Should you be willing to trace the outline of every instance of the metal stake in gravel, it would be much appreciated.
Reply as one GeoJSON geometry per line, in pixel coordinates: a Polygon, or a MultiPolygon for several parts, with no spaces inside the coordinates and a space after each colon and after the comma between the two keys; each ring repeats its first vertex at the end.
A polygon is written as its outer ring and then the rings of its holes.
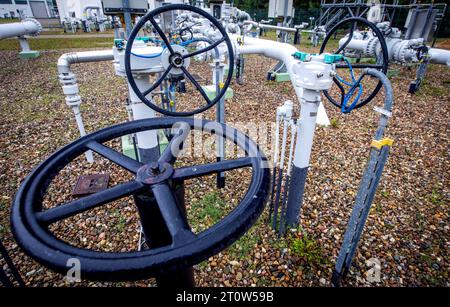
{"type": "Polygon", "coordinates": [[[276,193],[274,205],[274,210],[273,208],[274,213],[272,226],[275,231],[277,229],[278,217],[279,205],[282,185],[283,177],[283,173],[285,157],[286,150],[287,138],[288,127],[292,117],[293,109],[293,105],[292,101],[286,101],[282,107],[277,108],[277,115],[279,114],[282,119],[283,125],[282,141],[281,150],[280,160],[278,170],[278,179],[276,189],[276,193]]]}
{"type": "Polygon", "coordinates": [[[369,69],[365,73],[379,79],[383,84],[386,94],[384,105],[384,109],[378,108],[374,109],[382,114],[380,120],[373,142],[372,140],[369,161],[362,178],[356,198],[355,204],[344,236],[344,240],[340,250],[333,274],[332,279],[333,285],[339,286],[342,278],[344,278],[348,272],[370,210],[376,190],[380,181],[383,169],[386,163],[393,140],[383,137],[391,113],[393,100],[393,92],[391,84],[388,78],[382,73],[376,70],[369,69]]]}

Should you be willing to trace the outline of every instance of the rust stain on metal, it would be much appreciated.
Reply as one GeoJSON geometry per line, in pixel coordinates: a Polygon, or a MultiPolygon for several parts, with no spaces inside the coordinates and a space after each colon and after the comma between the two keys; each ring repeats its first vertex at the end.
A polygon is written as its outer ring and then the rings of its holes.
{"type": "Polygon", "coordinates": [[[76,196],[81,196],[96,193],[106,189],[108,187],[109,179],[110,174],[107,173],[103,174],[99,174],[83,175],[79,176],[76,184],[71,195],[76,196]]]}

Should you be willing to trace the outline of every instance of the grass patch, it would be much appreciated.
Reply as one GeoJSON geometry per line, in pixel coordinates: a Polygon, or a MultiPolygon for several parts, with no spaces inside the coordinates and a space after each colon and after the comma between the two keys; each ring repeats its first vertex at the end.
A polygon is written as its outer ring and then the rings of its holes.
{"type": "MultiPolygon", "coordinates": [[[[111,46],[113,45],[113,38],[107,37],[92,37],[84,38],[76,37],[72,37],[68,36],[64,38],[43,38],[29,39],[30,48],[33,50],[50,50],[61,49],[84,48],[95,48],[111,46]]],[[[6,39],[0,41],[0,50],[20,50],[19,43],[17,39],[6,39]]]]}
{"type": "Polygon", "coordinates": [[[0,238],[3,238],[8,232],[8,231],[7,227],[2,224],[0,224],[0,238]]]}
{"type": "Polygon", "coordinates": [[[39,34],[42,36],[43,35],[65,35],[69,37],[73,35],[86,35],[105,34],[114,34],[114,30],[110,29],[107,30],[103,32],[91,31],[93,32],[85,32],[80,29],[75,33],[68,32],[64,32],[64,30],[63,29],[59,29],[57,30],[53,30],[43,31],[39,34]]]}
{"type": "Polygon", "coordinates": [[[330,124],[332,128],[338,128],[339,126],[339,120],[335,118],[333,118],[330,120],[330,124]]]}
{"type": "Polygon", "coordinates": [[[56,105],[61,104],[63,100],[59,94],[45,93],[40,92],[36,94],[36,99],[32,102],[28,99],[21,100],[14,105],[15,110],[20,116],[24,121],[35,121],[46,120],[58,117],[58,115],[53,106],[56,105]]]}
{"type": "Polygon", "coordinates": [[[231,246],[228,250],[229,254],[232,256],[237,258],[241,260],[246,258],[259,242],[260,238],[256,232],[256,230],[259,226],[258,225],[254,225],[249,231],[231,246]]]}
{"type": "Polygon", "coordinates": [[[290,249],[293,254],[299,257],[306,263],[310,265],[318,265],[325,264],[326,260],[324,257],[323,252],[321,248],[314,239],[309,237],[305,232],[299,232],[295,237],[291,239],[290,245],[290,249]]]}
{"type": "Polygon", "coordinates": [[[371,209],[371,212],[375,212],[379,215],[382,215],[384,211],[381,205],[379,204],[375,204],[371,207],[370,211],[371,209]]]}
{"type": "Polygon", "coordinates": [[[216,223],[224,216],[225,212],[226,203],[220,196],[217,192],[212,192],[204,195],[204,197],[199,200],[193,201],[191,207],[191,215],[189,219],[191,226],[197,231],[201,231],[202,229],[206,229],[210,227],[216,223]]]}
{"type": "Polygon", "coordinates": [[[198,206],[202,209],[198,213],[197,217],[203,220],[209,220],[213,224],[219,221],[223,214],[223,207],[225,206],[225,202],[219,197],[218,193],[213,192],[213,193],[206,194],[203,198],[199,203],[195,203],[194,205],[198,206]]]}
{"type": "Polygon", "coordinates": [[[0,201],[0,211],[6,209],[6,205],[7,207],[6,203],[5,203],[2,201],[0,201]]]}
{"type": "Polygon", "coordinates": [[[11,19],[9,18],[0,18],[0,24],[15,23],[20,22],[20,19],[16,18],[11,19]]]}
{"type": "Polygon", "coordinates": [[[443,198],[441,194],[438,191],[434,190],[433,190],[429,196],[428,197],[428,198],[432,204],[436,205],[440,205],[443,204],[443,198]]]}
{"type": "MultiPolygon", "coordinates": [[[[448,90],[446,86],[445,86],[448,81],[446,80],[442,81],[442,86],[435,86],[425,79],[424,79],[417,94],[418,95],[424,97],[422,96],[427,96],[429,95],[435,97],[441,97],[446,95],[448,90]]],[[[431,71],[430,68],[429,71],[431,71]]]]}
{"type": "Polygon", "coordinates": [[[381,196],[383,196],[384,198],[388,198],[389,196],[389,192],[385,190],[383,190],[380,192],[381,196]]]}

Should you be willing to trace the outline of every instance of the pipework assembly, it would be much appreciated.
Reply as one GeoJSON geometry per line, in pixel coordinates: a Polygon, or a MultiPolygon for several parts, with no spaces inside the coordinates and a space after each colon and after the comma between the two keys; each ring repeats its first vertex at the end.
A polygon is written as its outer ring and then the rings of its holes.
{"type": "MultiPolygon", "coordinates": [[[[238,240],[260,217],[269,198],[269,224],[281,237],[289,229],[299,226],[316,127],[331,125],[321,100],[323,95],[346,116],[371,102],[383,86],[386,95],[384,108],[374,108],[382,116],[372,144],[368,166],[364,174],[333,275],[333,281],[336,287],[349,269],[392,143],[384,134],[392,110],[393,90],[385,74],[388,66],[387,46],[380,29],[360,18],[354,18],[344,22],[362,22],[370,28],[379,41],[369,40],[365,42],[356,31],[334,53],[323,50],[334,30],[327,35],[319,53],[302,52],[288,42],[285,35],[279,42],[248,35],[252,27],[299,34],[303,26],[291,28],[294,10],[287,0],[281,14],[281,2],[277,2],[278,27],[254,22],[248,13],[238,10],[224,1],[210,1],[208,9],[201,0],[194,5],[157,3],[157,8],[147,12],[148,4],[145,0],[140,8],[130,1],[124,1],[124,7],[108,7],[124,14],[127,36],[111,40],[111,48],[106,50],[65,53],[58,59],[57,68],[66,103],[73,111],[81,137],[57,151],[36,167],[22,183],[12,204],[11,217],[12,232],[19,246],[34,259],[57,272],[66,274],[68,260],[77,258],[83,278],[94,280],[116,281],[154,278],[159,286],[190,287],[195,285],[193,266],[217,254],[238,240]],[[261,148],[247,136],[225,124],[227,99],[233,98],[232,82],[233,72],[241,85],[245,55],[260,55],[277,61],[274,72],[283,73],[295,91],[275,110],[275,131],[272,175],[268,161],[261,148]],[[123,96],[129,121],[86,134],[81,113],[82,100],[77,79],[70,65],[110,61],[116,75],[126,81],[127,90],[123,96]],[[134,205],[135,215],[123,225],[127,232],[139,231],[138,250],[116,249],[98,250],[91,245],[72,244],[50,226],[56,223],[71,227],[74,221],[69,218],[108,204],[116,211],[134,205]],[[236,195],[242,199],[231,203],[236,206],[205,228],[190,225],[188,211],[193,209],[198,198],[185,199],[198,192],[186,181],[194,179],[206,182],[205,176],[215,175],[217,188],[226,193],[235,186],[225,186],[236,177],[224,177],[227,171],[237,170],[238,175],[244,168],[250,183],[236,195]],[[98,178],[107,175],[103,185],[86,180],[84,193],[73,192],[69,198],[45,196],[58,190],[58,185],[49,187],[69,163],[81,163],[78,157],[82,155],[100,171],[105,163],[94,161],[93,151],[106,160],[114,186],[108,187],[110,174],[87,174],[98,178]],[[195,141],[212,140],[199,151],[202,164],[194,164],[188,159],[176,160],[195,137],[195,141]],[[365,44],[364,53],[377,56],[376,64],[353,63],[344,51],[365,44]],[[363,97],[363,80],[366,76],[375,79],[374,87],[367,97],[363,97]],[[216,111],[203,114],[214,119],[206,120],[192,117],[208,110],[216,106],[216,111]],[[133,29],[130,20],[132,11],[137,12],[136,23],[133,29]],[[119,175],[112,177],[118,169],[130,176],[119,175]],[[59,204],[46,205],[47,200],[55,200],[59,204]],[[333,85],[338,87],[337,94],[330,91],[333,85]],[[361,76],[356,74],[357,69],[363,69],[361,76]],[[99,190],[86,191],[93,186],[99,190]]],[[[14,26],[0,27],[0,38],[39,34],[40,25],[26,20],[14,26]]],[[[431,50],[427,53],[437,61],[449,61],[441,54],[431,50]]],[[[84,11],[95,10],[100,14],[98,7],[85,7],[84,11]]],[[[267,108],[262,106],[252,110],[255,114],[267,108]]],[[[73,168],[87,172],[95,168],[73,168]]],[[[396,51],[403,42],[395,41],[396,51]]],[[[403,52],[404,59],[414,56],[403,52]]]]}
{"type": "MultiPolygon", "coordinates": [[[[450,51],[433,47],[427,46],[426,41],[423,37],[409,38],[405,38],[401,31],[397,28],[391,26],[389,22],[382,22],[375,24],[378,30],[385,39],[386,45],[386,50],[389,62],[404,65],[417,65],[416,80],[410,83],[409,92],[414,93],[418,90],[425,75],[428,64],[434,64],[450,66],[450,51]]],[[[346,56],[354,58],[371,58],[378,59],[382,53],[382,49],[380,44],[379,35],[373,31],[364,31],[354,28],[351,32],[339,40],[339,48],[345,51],[346,56]]]]}
{"type": "Polygon", "coordinates": [[[292,169],[289,175],[290,179],[289,194],[288,193],[285,222],[288,227],[295,227],[299,224],[300,211],[302,204],[311,152],[321,99],[321,92],[330,89],[333,83],[333,79],[335,75],[334,64],[325,61],[327,55],[314,55],[293,53],[292,57],[302,58],[302,61],[296,61],[290,68],[294,77],[293,83],[299,99],[300,107],[300,116],[297,125],[297,136],[292,169]]]}
{"type": "Polygon", "coordinates": [[[18,23],[0,24],[0,39],[6,39],[14,37],[18,38],[21,48],[21,52],[19,53],[19,57],[24,59],[29,58],[35,58],[39,56],[39,52],[31,50],[28,42],[25,36],[37,36],[42,32],[42,27],[40,23],[36,19],[32,18],[27,18],[18,23]]]}
{"type": "MultiPolygon", "coordinates": [[[[77,63],[83,63],[105,61],[112,61],[114,58],[112,50],[103,50],[101,51],[96,51],[76,52],[63,54],[58,60],[57,69],[58,67],[58,77],[64,93],[66,96],[65,100],[67,105],[72,108],[81,137],[86,134],[81,114],[80,107],[82,101],[79,92],[76,76],[71,70],[71,65],[77,63]]],[[[92,151],[86,151],[86,157],[89,162],[93,162],[92,151]]]]}

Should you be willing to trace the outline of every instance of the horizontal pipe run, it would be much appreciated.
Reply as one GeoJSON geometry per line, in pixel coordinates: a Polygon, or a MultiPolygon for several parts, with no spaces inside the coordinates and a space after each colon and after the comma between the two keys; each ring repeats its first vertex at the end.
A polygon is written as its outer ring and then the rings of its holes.
{"type": "Polygon", "coordinates": [[[293,33],[297,32],[297,29],[293,28],[277,26],[266,24],[256,22],[252,21],[245,21],[244,24],[252,25],[253,26],[258,28],[267,29],[278,30],[288,32],[293,32],[293,33]]]}
{"type": "Polygon", "coordinates": [[[66,74],[70,72],[70,68],[71,64],[78,63],[94,62],[114,60],[113,49],[109,49],[107,50],[91,51],[79,52],[75,52],[63,54],[58,60],[58,64],[57,65],[59,74],[66,74]]]}
{"type": "Polygon", "coordinates": [[[450,66],[450,51],[448,50],[441,49],[435,48],[431,48],[429,49],[430,61],[431,63],[445,65],[450,66]]]}
{"type": "Polygon", "coordinates": [[[42,31],[42,27],[40,23],[36,20],[32,18],[27,18],[22,21],[17,23],[1,24],[0,27],[0,39],[22,36],[26,35],[31,36],[36,36],[42,31]]]}

